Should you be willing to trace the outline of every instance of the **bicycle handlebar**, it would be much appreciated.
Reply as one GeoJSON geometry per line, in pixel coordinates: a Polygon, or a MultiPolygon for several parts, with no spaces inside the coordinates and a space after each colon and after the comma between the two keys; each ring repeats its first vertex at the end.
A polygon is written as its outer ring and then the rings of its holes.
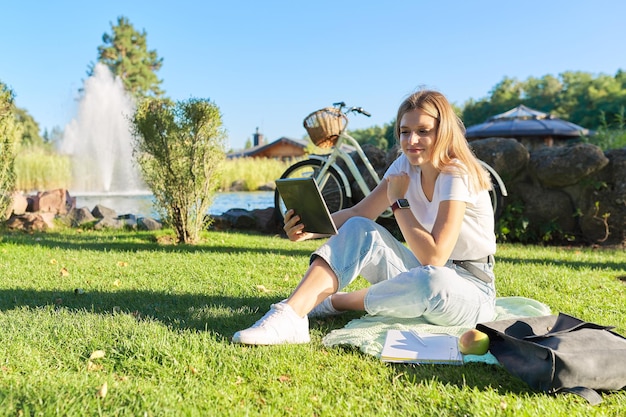
{"type": "Polygon", "coordinates": [[[346,110],[342,110],[346,107],[347,107],[345,102],[337,102],[332,104],[334,105],[332,106],[336,107],[345,114],[349,113],[350,112],[359,113],[364,115],[371,118],[371,114],[365,110],[361,107],[351,107],[346,110]]]}

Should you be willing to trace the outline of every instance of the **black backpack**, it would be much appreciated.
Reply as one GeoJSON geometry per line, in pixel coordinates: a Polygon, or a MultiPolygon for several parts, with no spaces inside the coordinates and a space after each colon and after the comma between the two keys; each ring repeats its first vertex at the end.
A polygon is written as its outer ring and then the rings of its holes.
{"type": "Polygon", "coordinates": [[[596,391],[607,391],[623,389],[626,385],[626,338],[610,330],[612,327],[586,322],[566,314],[559,313],[558,317],[553,315],[504,320],[478,324],[476,329],[487,334],[490,339],[489,349],[504,368],[527,383],[531,388],[552,394],[561,393],[572,393],[580,395],[593,404],[602,402],[602,396],[596,391]]]}

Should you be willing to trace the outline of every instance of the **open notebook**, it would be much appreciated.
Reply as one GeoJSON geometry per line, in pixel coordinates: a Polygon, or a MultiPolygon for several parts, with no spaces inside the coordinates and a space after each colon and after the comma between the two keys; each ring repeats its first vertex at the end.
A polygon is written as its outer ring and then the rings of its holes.
{"type": "Polygon", "coordinates": [[[401,330],[393,329],[388,331],[381,355],[381,360],[385,362],[410,363],[433,364],[452,364],[459,365],[463,363],[463,358],[458,348],[458,337],[447,334],[425,333],[420,333],[410,330],[401,330]]]}
{"type": "Polygon", "coordinates": [[[276,185],[285,205],[289,209],[293,209],[300,218],[306,232],[325,234],[337,234],[337,230],[325,201],[315,180],[309,177],[303,178],[289,178],[276,180],[276,185]]]}

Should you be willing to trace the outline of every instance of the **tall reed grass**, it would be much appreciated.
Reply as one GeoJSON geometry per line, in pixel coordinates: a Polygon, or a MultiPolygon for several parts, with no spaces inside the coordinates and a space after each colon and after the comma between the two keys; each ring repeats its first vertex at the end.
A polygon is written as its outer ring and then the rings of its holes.
{"type": "MultiPolygon", "coordinates": [[[[39,191],[60,188],[70,188],[72,182],[71,163],[70,158],[40,147],[27,147],[21,149],[17,154],[15,162],[16,182],[16,189],[25,192],[39,191]]],[[[255,191],[279,178],[282,174],[297,159],[280,160],[260,158],[239,158],[225,160],[224,169],[221,176],[220,190],[227,191],[236,185],[238,189],[246,191],[255,191]]]]}
{"type": "Polygon", "coordinates": [[[71,163],[69,157],[55,152],[42,147],[32,147],[22,147],[18,152],[15,159],[16,189],[25,192],[46,190],[60,188],[69,188],[72,179],[71,168],[71,163]]]}
{"type": "Polygon", "coordinates": [[[281,160],[261,158],[239,158],[226,160],[223,171],[220,190],[227,191],[236,185],[241,189],[245,191],[255,191],[268,184],[273,184],[274,180],[278,179],[289,166],[296,162],[296,159],[281,160]]]}

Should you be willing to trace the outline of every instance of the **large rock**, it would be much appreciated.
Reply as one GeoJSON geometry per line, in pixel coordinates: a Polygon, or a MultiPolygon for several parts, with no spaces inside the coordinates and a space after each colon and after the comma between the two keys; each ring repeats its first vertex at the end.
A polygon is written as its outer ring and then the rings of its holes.
{"type": "Polygon", "coordinates": [[[65,223],[73,227],[77,227],[81,226],[85,224],[92,223],[96,221],[96,219],[87,207],[80,208],[75,208],[71,209],[69,213],[63,218],[65,223]]]}
{"type": "Polygon", "coordinates": [[[526,167],[530,158],[528,150],[519,142],[515,139],[505,138],[486,138],[488,139],[474,140],[469,144],[477,157],[492,167],[498,173],[505,183],[512,180],[522,172],[526,167]]]}
{"type": "Polygon", "coordinates": [[[234,208],[228,210],[220,216],[234,228],[237,229],[257,229],[257,220],[252,212],[244,209],[238,208],[234,208]]]}
{"type": "Polygon", "coordinates": [[[137,219],[137,228],[140,230],[154,231],[163,229],[162,228],[162,224],[158,221],[152,218],[148,217],[141,217],[137,219]]]}
{"type": "Polygon", "coordinates": [[[67,190],[63,189],[57,189],[37,193],[35,196],[29,197],[29,207],[28,211],[33,212],[45,212],[64,215],[68,213],[75,205],[75,199],[72,198],[67,190]]]}
{"type": "Polygon", "coordinates": [[[92,209],[91,213],[95,218],[100,219],[107,217],[114,218],[118,217],[116,211],[100,204],[98,204],[92,209]]]}
{"type": "Polygon", "coordinates": [[[54,228],[54,214],[50,213],[31,213],[29,212],[22,215],[14,215],[6,221],[6,226],[11,230],[20,230],[28,232],[45,231],[54,228]]]}
{"type": "Polygon", "coordinates": [[[607,151],[606,155],[610,162],[605,168],[590,176],[587,182],[578,186],[583,189],[577,203],[581,214],[580,219],[580,226],[584,236],[595,243],[626,244],[626,148],[607,151]]]}
{"type": "Polygon", "coordinates": [[[553,188],[563,187],[575,184],[594,172],[598,171],[607,165],[609,161],[600,148],[594,145],[585,143],[578,143],[573,145],[560,147],[548,147],[537,149],[530,154],[529,168],[531,175],[535,177],[544,187],[553,188]]]}
{"type": "Polygon", "coordinates": [[[539,235],[544,235],[546,228],[557,226],[560,231],[569,234],[579,234],[578,226],[576,220],[572,202],[568,194],[561,190],[542,189],[527,183],[519,183],[514,185],[510,191],[523,200],[524,204],[524,215],[529,219],[529,227],[535,231],[539,235]]]}
{"type": "Polygon", "coordinates": [[[13,192],[10,196],[10,203],[7,209],[7,211],[3,219],[9,219],[13,215],[22,215],[26,213],[28,206],[28,201],[25,196],[18,192],[13,192]]]}

